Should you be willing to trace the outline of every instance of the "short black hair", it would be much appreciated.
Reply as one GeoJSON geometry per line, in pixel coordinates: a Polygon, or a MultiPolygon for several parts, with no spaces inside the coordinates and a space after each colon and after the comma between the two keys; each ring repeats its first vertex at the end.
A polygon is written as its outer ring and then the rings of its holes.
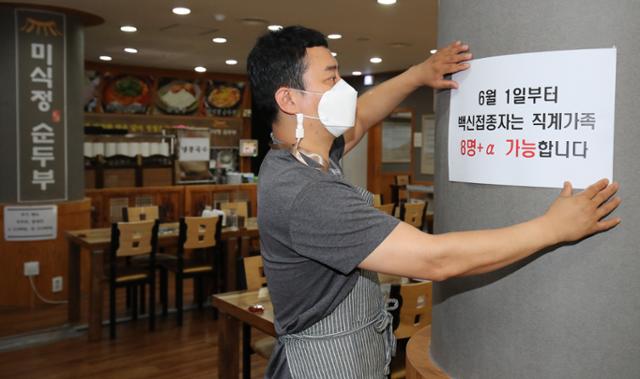
{"type": "Polygon", "coordinates": [[[259,38],[250,53],[247,60],[247,69],[251,86],[252,96],[252,104],[255,111],[271,126],[278,116],[278,106],[274,98],[276,91],[283,86],[304,90],[303,75],[306,70],[306,66],[304,60],[307,48],[321,46],[328,47],[327,41],[321,32],[301,26],[289,26],[276,31],[269,32],[259,38]]]}

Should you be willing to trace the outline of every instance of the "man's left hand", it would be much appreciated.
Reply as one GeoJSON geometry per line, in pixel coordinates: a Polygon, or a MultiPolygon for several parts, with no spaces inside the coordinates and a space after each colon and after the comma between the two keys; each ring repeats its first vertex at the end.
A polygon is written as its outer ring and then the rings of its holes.
{"type": "Polygon", "coordinates": [[[414,67],[418,73],[420,84],[429,86],[435,89],[441,89],[458,88],[458,83],[452,80],[445,80],[444,75],[455,73],[467,69],[471,66],[465,62],[471,59],[473,55],[469,52],[469,46],[460,41],[456,41],[448,46],[440,49],[428,59],[414,67]]]}

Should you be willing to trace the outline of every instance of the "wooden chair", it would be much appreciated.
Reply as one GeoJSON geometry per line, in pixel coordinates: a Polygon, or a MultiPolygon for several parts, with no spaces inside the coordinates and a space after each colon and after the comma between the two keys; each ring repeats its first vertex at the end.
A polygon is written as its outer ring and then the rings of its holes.
{"type": "MultiPolygon", "coordinates": [[[[140,286],[149,285],[149,329],[154,331],[155,325],[155,271],[154,267],[157,245],[158,221],[144,221],[142,222],[122,222],[113,224],[111,234],[111,247],[109,257],[109,272],[108,276],[109,284],[110,324],[110,338],[114,339],[116,335],[116,291],[117,287],[134,288],[140,286]],[[145,267],[133,266],[121,263],[128,258],[143,255],[149,256],[150,265],[145,267]]],[[[133,304],[132,318],[137,320],[137,291],[133,290],[133,304]]]]}
{"type": "Polygon", "coordinates": [[[374,205],[375,208],[385,213],[393,216],[393,212],[395,207],[395,204],[394,203],[390,203],[388,204],[384,204],[377,206],[374,205]]]}
{"type": "MultiPolygon", "coordinates": [[[[126,207],[122,208],[123,220],[127,222],[133,222],[149,220],[159,220],[159,206],[142,206],[140,207],[126,207]]],[[[170,260],[175,260],[176,256],[171,254],[167,254],[160,248],[156,254],[156,267],[160,272],[160,297],[163,304],[163,311],[167,306],[168,288],[167,290],[168,282],[167,273],[164,267],[161,263],[170,260]]],[[[148,265],[147,257],[135,257],[127,262],[139,265],[148,265]]],[[[140,292],[140,302],[142,311],[144,312],[145,296],[144,286],[140,292]]],[[[126,305],[131,307],[131,289],[127,291],[126,305]]]]}
{"type": "Polygon", "coordinates": [[[129,207],[123,208],[123,219],[128,222],[137,221],[154,220],[159,219],[159,210],[158,206],[149,206],[145,207],[129,207]]]}
{"type": "MultiPolygon", "coordinates": [[[[202,309],[206,297],[205,290],[205,278],[211,285],[214,294],[218,289],[220,258],[220,243],[221,223],[219,217],[186,217],[180,219],[177,260],[162,263],[166,269],[175,273],[175,298],[177,314],[177,325],[183,325],[183,280],[193,278],[194,284],[195,296],[199,309],[202,309]]],[[[167,314],[167,308],[163,303],[163,315],[167,314]]]]}
{"type": "Polygon", "coordinates": [[[234,210],[236,215],[246,218],[249,217],[248,210],[248,202],[221,202],[220,205],[220,209],[227,214],[230,210],[234,210]]]}
{"type": "Polygon", "coordinates": [[[397,339],[402,339],[409,338],[417,331],[431,324],[432,296],[432,282],[428,281],[427,282],[409,283],[400,285],[399,314],[399,324],[394,333],[397,339]]]}
{"type": "Polygon", "coordinates": [[[397,314],[398,321],[394,333],[398,341],[398,351],[392,363],[392,370],[390,378],[405,378],[404,356],[406,343],[413,334],[430,324],[432,319],[432,282],[420,282],[418,283],[409,283],[400,285],[398,290],[395,284],[390,292],[399,294],[398,298],[399,304],[399,310],[397,314]]]}
{"type": "Polygon", "coordinates": [[[425,215],[427,204],[423,202],[418,203],[404,203],[401,208],[400,215],[401,220],[421,230],[422,230],[424,225],[425,219],[425,215]]]}
{"type": "Polygon", "coordinates": [[[405,186],[409,184],[409,175],[396,175],[395,178],[395,184],[399,186],[405,186]]]}
{"type": "MultiPolygon", "coordinates": [[[[250,365],[251,367],[250,356],[253,351],[260,356],[268,360],[272,353],[276,343],[276,338],[269,336],[261,338],[255,341],[251,339],[251,327],[245,323],[243,325],[243,378],[250,378],[250,365]]],[[[245,275],[245,279],[247,290],[255,291],[267,286],[267,281],[264,273],[262,257],[258,256],[245,257],[243,260],[245,275]]]]}
{"type": "Polygon", "coordinates": [[[379,207],[381,204],[382,206],[382,198],[381,194],[373,194],[373,206],[375,207],[379,207]]]}

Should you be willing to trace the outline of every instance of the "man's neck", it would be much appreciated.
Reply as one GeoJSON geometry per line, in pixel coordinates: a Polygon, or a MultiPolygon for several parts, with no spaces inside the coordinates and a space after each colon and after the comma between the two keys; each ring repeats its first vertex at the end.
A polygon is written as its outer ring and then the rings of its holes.
{"type": "MultiPolygon", "coordinates": [[[[321,156],[325,162],[329,162],[329,153],[334,140],[333,136],[325,130],[321,130],[317,127],[307,127],[305,130],[305,135],[299,146],[301,149],[311,153],[317,154],[321,156]]],[[[286,126],[274,124],[273,127],[273,134],[276,139],[286,145],[295,145],[295,128],[287,128],[286,126]]]]}

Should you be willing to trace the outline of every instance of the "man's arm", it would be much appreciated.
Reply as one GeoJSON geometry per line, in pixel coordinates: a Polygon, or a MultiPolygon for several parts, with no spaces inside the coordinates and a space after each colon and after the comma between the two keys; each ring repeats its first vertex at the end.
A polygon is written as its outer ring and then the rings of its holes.
{"type": "Polygon", "coordinates": [[[451,88],[457,88],[457,82],[443,79],[445,75],[466,69],[469,65],[463,62],[472,58],[471,54],[467,52],[469,48],[458,41],[440,50],[423,62],[410,68],[401,74],[378,85],[359,97],[357,107],[356,125],[345,134],[345,154],[357,145],[369,128],[378,123],[387,116],[411,93],[421,86],[429,86],[436,89],[451,88]]]}
{"type": "Polygon", "coordinates": [[[401,223],[390,234],[358,267],[377,272],[388,274],[441,281],[451,277],[478,274],[492,271],[506,266],[524,258],[546,247],[565,242],[574,241],[589,235],[610,229],[620,222],[619,218],[603,220],[605,216],[612,212],[621,202],[620,198],[616,197],[607,202],[617,191],[618,183],[608,184],[607,180],[603,179],[576,195],[572,195],[571,185],[566,183],[560,195],[543,216],[523,223],[498,229],[447,233],[439,235],[426,234],[407,224],[401,223]]]}

